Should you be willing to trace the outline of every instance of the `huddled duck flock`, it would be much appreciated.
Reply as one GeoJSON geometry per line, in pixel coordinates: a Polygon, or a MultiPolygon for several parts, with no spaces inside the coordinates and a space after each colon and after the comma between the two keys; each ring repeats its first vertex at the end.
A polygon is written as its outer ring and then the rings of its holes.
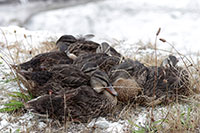
{"type": "Polygon", "coordinates": [[[181,67],[177,66],[178,59],[175,56],[171,55],[162,62],[160,66],[152,66],[148,67],[136,60],[128,59],[123,56],[112,47],[108,43],[104,42],[100,44],[86,38],[92,37],[92,35],[87,35],[86,37],[76,38],[71,35],[63,35],[56,43],[57,49],[46,53],[39,54],[28,61],[18,65],[16,70],[21,80],[30,93],[33,95],[34,99],[28,101],[25,105],[26,108],[31,110],[40,114],[48,114],[49,117],[61,120],[69,120],[81,122],[87,122],[94,118],[107,115],[117,104],[118,101],[125,103],[136,103],[142,105],[148,106],[171,102],[181,95],[187,96],[189,91],[189,79],[188,72],[181,67]]]}

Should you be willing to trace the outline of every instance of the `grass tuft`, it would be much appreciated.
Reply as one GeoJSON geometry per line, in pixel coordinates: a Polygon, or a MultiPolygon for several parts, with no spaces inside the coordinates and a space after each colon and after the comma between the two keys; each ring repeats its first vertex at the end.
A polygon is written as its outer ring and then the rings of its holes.
{"type": "Polygon", "coordinates": [[[28,102],[30,100],[34,98],[30,95],[32,94],[25,94],[21,92],[11,92],[13,93],[8,93],[8,95],[12,100],[11,99],[8,103],[2,104],[4,107],[0,109],[0,112],[15,112],[21,109],[21,111],[24,107],[24,103],[28,102]]]}

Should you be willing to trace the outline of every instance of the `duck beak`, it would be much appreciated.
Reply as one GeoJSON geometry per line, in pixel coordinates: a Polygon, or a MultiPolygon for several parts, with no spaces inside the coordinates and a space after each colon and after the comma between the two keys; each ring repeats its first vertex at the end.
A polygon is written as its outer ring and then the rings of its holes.
{"type": "Polygon", "coordinates": [[[118,96],[118,94],[115,89],[111,86],[109,87],[107,87],[106,90],[111,94],[115,96],[118,96]]]}

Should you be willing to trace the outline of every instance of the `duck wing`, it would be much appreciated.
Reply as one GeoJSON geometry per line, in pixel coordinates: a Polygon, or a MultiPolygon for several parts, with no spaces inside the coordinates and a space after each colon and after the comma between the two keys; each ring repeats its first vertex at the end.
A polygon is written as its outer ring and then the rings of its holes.
{"type": "Polygon", "coordinates": [[[60,85],[60,86],[64,88],[65,87],[78,87],[82,85],[88,85],[90,80],[90,77],[83,72],[77,67],[72,65],[58,65],[54,67],[50,70],[48,70],[54,74],[54,76],[52,78],[52,85],[55,81],[56,84],[54,86],[60,85]]]}
{"type": "Polygon", "coordinates": [[[68,64],[64,65],[55,65],[47,70],[41,71],[30,72],[28,71],[22,71],[24,70],[19,71],[19,74],[26,80],[23,82],[26,82],[27,86],[26,86],[32,95],[36,97],[39,96],[46,94],[48,94],[51,92],[55,93],[61,90],[65,90],[69,88],[70,87],[74,87],[74,88],[78,87],[82,85],[88,85],[91,78],[81,71],[75,66],[67,65],[68,64]]]}
{"type": "Polygon", "coordinates": [[[97,64],[98,65],[102,63],[102,61],[106,60],[109,56],[107,54],[99,53],[95,54],[97,53],[90,53],[92,54],[87,54],[79,56],[78,58],[74,60],[73,64],[77,66],[82,67],[85,63],[92,62],[97,64]]]}
{"type": "Polygon", "coordinates": [[[68,57],[64,52],[54,51],[56,52],[49,52],[40,54],[34,57],[30,60],[21,64],[18,65],[20,69],[22,69],[28,71],[40,71],[48,68],[49,67],[54,66],[52,65],[65,64],[70,64],[74,61],[68,57]]]}
{"type": "Polygon", "coordinates": [[[98,43],[92,41],[84,40],[77,40],[77,41],[69,46],[67,52],[71,53],[77,56],[78,56],[90,53],[95,53],[97,48],[99,45],[98,43]]]}
{"type": "Polygon", "coordinates": [[[87,54],[79,56],[76,60],[74,60],[73,64],[81,68],[83,68],[87,63],[91,63],[96,64],[96,67],[97,65],[100,69],[106,71],[104,72],[108,72],[112,67],[121,63],[121,61],[119,57],[114,56],[110,56],[104,53],[94,53],[90,54],[87,54]]]}

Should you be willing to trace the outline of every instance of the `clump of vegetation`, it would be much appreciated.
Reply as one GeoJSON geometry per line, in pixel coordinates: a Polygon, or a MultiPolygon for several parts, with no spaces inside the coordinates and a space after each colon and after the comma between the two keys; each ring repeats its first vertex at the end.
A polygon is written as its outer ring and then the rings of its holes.
{"type": "Polygon", "coordinates": [[[12,93],[8,93],[8,96],[13,100],[11,100],[7,103],[3,104],[4,106],[4,107],[0,109],[0,112],[14,112],[24,108],[24,103],[25,103],[33,98],[31,95],[32,94],[25,94],[21,92],[10,92],[12,93]]]}

